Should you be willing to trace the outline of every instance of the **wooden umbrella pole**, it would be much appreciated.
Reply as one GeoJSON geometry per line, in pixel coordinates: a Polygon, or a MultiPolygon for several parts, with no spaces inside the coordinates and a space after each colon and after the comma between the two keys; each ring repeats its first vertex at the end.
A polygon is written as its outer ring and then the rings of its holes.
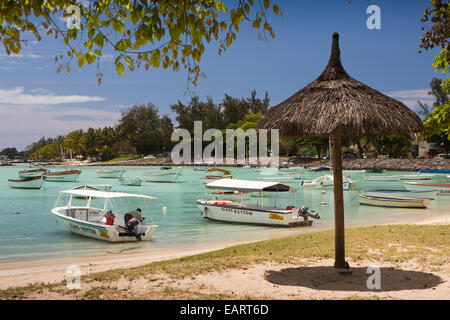
{"type": "Polygon", "coordinates": [[[345,249],[344,226],[344,213],[343,190],[342,165],[342,152],[341,135],[333,135],[332,138],[333,165],[334,195],[335,224],[335,262],[334,267],[338,269],[348,269],[349,265],[345,260],[345,249]]]}

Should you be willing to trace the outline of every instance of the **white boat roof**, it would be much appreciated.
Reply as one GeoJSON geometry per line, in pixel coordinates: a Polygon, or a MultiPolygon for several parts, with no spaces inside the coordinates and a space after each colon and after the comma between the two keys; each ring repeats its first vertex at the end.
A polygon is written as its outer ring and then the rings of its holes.
{"type": "Polygon", "coordinates": [[[110,192],[94,190],[76,189],[72,189],[68,190],[62,191],[60,193],[68,194],[87,197],[106,198],[124,198],[126,197],[135,198],[156,199],[156,197],[144,195],[118,192],[110,192]]]}
{"type": "Polygon", "coordinates": [[[207,184],[206,187],[209,188],[222,189],[242,191],[250,192],[261,191],[278,191],[282,192],[285,191],[294,192],[297,190],[290,186],[274,181],[256,181],[250,180],[228,179],[220,179],[207,184]]]}

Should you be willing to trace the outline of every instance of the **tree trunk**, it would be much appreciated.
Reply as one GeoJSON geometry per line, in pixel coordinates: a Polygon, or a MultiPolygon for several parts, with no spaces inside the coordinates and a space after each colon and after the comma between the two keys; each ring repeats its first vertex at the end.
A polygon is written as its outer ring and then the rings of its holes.
{"type": "Polygon", "coordinates": [[[348,269],[349,265],[345,260],[345,248],[344,225],[344,213],[343,190],[342,167],[342,150],[341,135],[332,135],[333,166],[334,186],[334,199],[335,221],[335,262],[334,267],[338,269],[348,269]]]}

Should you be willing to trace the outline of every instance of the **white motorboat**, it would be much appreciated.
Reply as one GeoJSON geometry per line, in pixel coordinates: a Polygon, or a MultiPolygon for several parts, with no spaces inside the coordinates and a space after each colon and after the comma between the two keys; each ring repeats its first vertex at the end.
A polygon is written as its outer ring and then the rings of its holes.
{"type": "Polygon", "coordinates": [[[128,186],[141,186],[142,184],[142,179],[139,177],[135,178],[123,177],[124,178],[119,178],[119,182],[121,185],[128,186]]]}
{"type": "Polygon", "coordinates": [[[38,176],[42,175],[47,172],[47,169],[41,168],[37,168],[39,169],[27,169],[19,171],[18,174],[20,178],[26,178],[38,176]]]}
{"type": "MultiPolygon", "coordinates": [[[[312,180],[306,180],[302,181],[302,187],[307,188],[333,188],[334,184],[334,180],[333,175],[325,175],[312,180]]],[[[352,189],[358,186],[359,182],[351,180],[349,177],[343,177],[343,189],[346,190],[352,189]]]]}
{"type": "Polygon", "coordinates": [[[154,170],[147,172],[143,173],[144,180],[150,182],[172,182],[172,183],[176,182],[181,175],[182,175],[181,171],[182,167],[175,168],[169,167],[162,167],[158,169],[160,170],[154,170]]]}
{"type": "Polygon", "coordinates": [[[444,195],[450,196],[450,183],[440,183],[420,182],[402,182],[406,189],[411,190],[438,190],[438,194],[439,196],[444,195]]]}
{"type": "Polygon", "coordinates": [[[44,183],[45,179],[46,178],[40,175],[38,176],[34,176],[26,178],[16,179],[8,179],[9,186],[12,188],[36,189],[40,189],[44,183]]]}
{"type": "Polygon", "coordinates": [[[365,195],[371,196],[386,197],[390,197],[411,198],[430,199],[432,200],[436,198],[438,191],[436,190],[368,190],[360,192],[365,195]]]}
{"type": "Polygon", "coordinates": [[[96,172],[99,178],[122,178],[125,172],[125,169],[123,168],[105,168],[107,169],[102,169],[96,170],[96,172]]]}
{"type": "Polygon", "coordinates": [[[314,219],[319,219],[320,217],[318,213],[313,212],[306,207],[296,208],[292,205],[285,208],[276,208],[276,202],[278,197],[275,198],[275,207],[264,206],[264,193],[269,192],[290,192],[295,195],[295,188],[289,186],[278,182],[271,182],[229,179],[222,179],[207,184],[207,188],[243,192],[250,193],[257,192],[261,195],[257,202],[261,205],[244,203],[241,199],[241,201],[207,200],[197,200],[197,206],[200,208],[202,216],[207,219],[226,222],[254,224],[285,227],[302,226],[310,226],[314,219]]]}
{"type": "Polygon", "coordinates": [[[47,172],[43,175],[45,176],[47,181],[64,182],[77,182],[81,173],[81,170],[74,169],[76,170],[67,170],[56,172],[47,172]]]}
{"type": "Polygon", "coordinates": [[[71,189],[60,192],[52,212],[71,232],[90,238],[112,242],[124,242],[145,240],[149,240],[152,236],[157,226],[151,222],[149,204],[155,197],[143,195],[115,192],[106,192],[94,190],[75,190],[71,189]],[[141,211],[142,219],[141,221],[132,220],[133,216],[131,211],[137,210],[138,207],[141,211]]]}
{"type": "Polygon", "coordinates": [[[413,208],[425,208],[430,204],[431,199],[409,198],[392,197],[370,196],[369,195],[359,194],[359,203],[362,204],[377,206],[390,207],[413,208]]]}

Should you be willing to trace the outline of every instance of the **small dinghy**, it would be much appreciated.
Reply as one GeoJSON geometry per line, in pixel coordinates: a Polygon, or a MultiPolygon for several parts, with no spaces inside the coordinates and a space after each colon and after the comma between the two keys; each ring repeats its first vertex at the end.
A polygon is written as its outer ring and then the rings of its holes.
{"type": "Polygon", "coordinates": [[[409,198],[391,197],[387,197],[371,196],[363,194],[359,194],[359,203],[368,205],[377,206],[387,207],[410,208],[426,208],[429,204],[431,200],[429,199],[409,198]]]}
{"type": "Polygon", "coordinates": [[[19,179],[8,179],[9,186],[12,188],[34,189],[38,189],[42,188],[42,186],[46,178],[40,175],[38,176],[19,179]]]}
{"type": "Polygon", "coordinates": [[[174,168],[167,166],[163,166],[158,169],[143,173],[144,180],[148,182],[166,182],[175,183],[182,174],[182,167],[174,168]]]}
{"type": "Polygon", "coordinates": [[[383,173],[384,171],[384,169],[367,169],[366,168],[365,173],[383,173]]]}
{"type": "MultiPolygon", "coordinates": [[[[301,186],[305,188],[333,188],[334,186],[334,180],[333,175],[325,175],[312,180],[306,180],[302,181],[301,186]]],[[[343,189],[346,190],[352,189],[356,187],[359,183],[358,181],[354,181],[352,180],[348,177],[343,177],[343,189]]]]}
{"type": "Polygon", "coordinates": [[[124,178],[120,178],[119,181],[120,184],[126,186],[141,186],[142,184],[142,179],[139,177],[135,178],[123,177],[124,178]]]}
{"type": "Polygon", "coordinates": [[[96,170],[96,172],[99,178],[122,178],[125,172],[125,169],[123,168],[109,168],[107,169],[102,169],[96,170]]]}

